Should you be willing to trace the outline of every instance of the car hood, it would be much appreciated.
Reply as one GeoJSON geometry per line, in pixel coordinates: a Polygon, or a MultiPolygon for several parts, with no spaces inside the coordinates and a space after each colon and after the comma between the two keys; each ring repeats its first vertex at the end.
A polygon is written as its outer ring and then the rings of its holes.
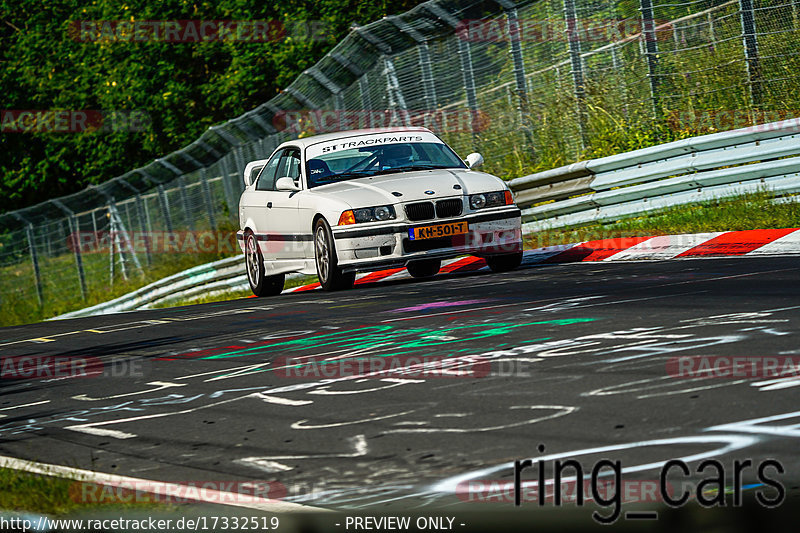
{"type": "Polygon", "coordinates": [[[501,179],[489,174],[465,169],[440,169],[408,172],[361,178],[316,187],[308,191],[313,194],[342,201],[355,208],[401,203],[422,200],[501,190],[505,187],[501,179]],[[435,194],[425,194],[432,190],[435,194]],[[462,189],[455,189],[456,184],[462,189]]]}

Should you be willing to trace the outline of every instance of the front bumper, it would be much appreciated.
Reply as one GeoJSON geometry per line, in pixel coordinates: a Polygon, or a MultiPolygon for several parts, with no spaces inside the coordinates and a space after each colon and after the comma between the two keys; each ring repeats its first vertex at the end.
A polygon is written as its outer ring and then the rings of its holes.
{"type": "Polygon", "coordinates": [[[372,271],[386,268],[406,266],[410,261],[425,259],[444,259],[466,254],[484,256],[512,253],[522,251],[521,222],[521,211],[516,207],[495,208],[458,217],[413,223],[397,222],[365,227],[351,226],[336,227],[332,229],[335,241],[339,266],[345,271],[372,271]],[[408,233],[410,228],[461,221],[466,221],[469,226],[469,234],[459,236],[411,241],[408,233]]]}

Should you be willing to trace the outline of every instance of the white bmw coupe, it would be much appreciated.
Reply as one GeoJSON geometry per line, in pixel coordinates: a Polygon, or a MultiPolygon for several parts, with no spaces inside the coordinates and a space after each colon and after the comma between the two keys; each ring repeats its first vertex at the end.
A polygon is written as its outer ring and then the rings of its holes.
{"type": "Polygon", "coordinates": [[[438,274],[443,259],[466,254],[483,257],[494,272],[516,269],[522,258],[521,215],[505,182],[496,176],[474,170],[484,161],[480,154],[472,153],[463,162],[449,146],[425,127],[379,130],[355,130],[298,139],[281,144],[269,159],[248,163],[244,175],[245,189],[240,199],[238,241],[245,254],[247,274],[253,293],[258,296],[276,295],[282,291],[286,272],[316,273],[324,290],[352,288],[356,272],[405,266],[414,278],[438,274]]]}

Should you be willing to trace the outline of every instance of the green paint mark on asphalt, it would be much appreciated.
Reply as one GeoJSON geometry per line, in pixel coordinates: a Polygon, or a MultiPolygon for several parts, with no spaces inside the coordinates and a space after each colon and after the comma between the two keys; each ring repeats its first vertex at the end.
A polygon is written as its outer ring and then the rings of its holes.
{"type": "Polygon", "coordinates": [[[480,340],[509,334],[519,328],[540,325],[562,326],[596,321],[596,318],[574,318],[539,321],[521,324],[499,323],[488,327],[484,324],[452,327],[438,330],[423,328],[396,329],[390,325],[370,326],[278,342],[208,356],[201,359],[223,359],[241,357],[266,353],[279,347],[284,352],[301,351],[310,348],[336,347],[342,349],[363,350],[388,344],[401,351],[381,356],[397,355],[418,349],[480,340]],[[467,337],[446,338],[454,334],[467,332],[467,337]]]}

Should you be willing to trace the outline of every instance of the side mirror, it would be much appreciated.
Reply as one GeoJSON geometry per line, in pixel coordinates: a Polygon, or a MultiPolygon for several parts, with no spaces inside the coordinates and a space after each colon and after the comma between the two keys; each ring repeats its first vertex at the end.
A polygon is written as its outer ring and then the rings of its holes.
{"type": "Polygon", "coordinates": [[[259,173],[264,166],[254,166],[248,165],[245,170],[243,174],[243,180],[246,188],[251,186],[254,182],[259,173]]]}
{"type": "Polygon", "coordinates": [[[285,191],[294,192],[299,191],[302,189],[296,185],[294,179],[290,177],[282,177],[277,180],[275,184],[275,189],[278,191],[285,191]]]}
{"type": "Polygon", "coordinates": [[[465,161],[469,169],[477,168],[483,164],[484,160],[483,156],[479,153],[471,153],[466,157],[465,161]]]}

